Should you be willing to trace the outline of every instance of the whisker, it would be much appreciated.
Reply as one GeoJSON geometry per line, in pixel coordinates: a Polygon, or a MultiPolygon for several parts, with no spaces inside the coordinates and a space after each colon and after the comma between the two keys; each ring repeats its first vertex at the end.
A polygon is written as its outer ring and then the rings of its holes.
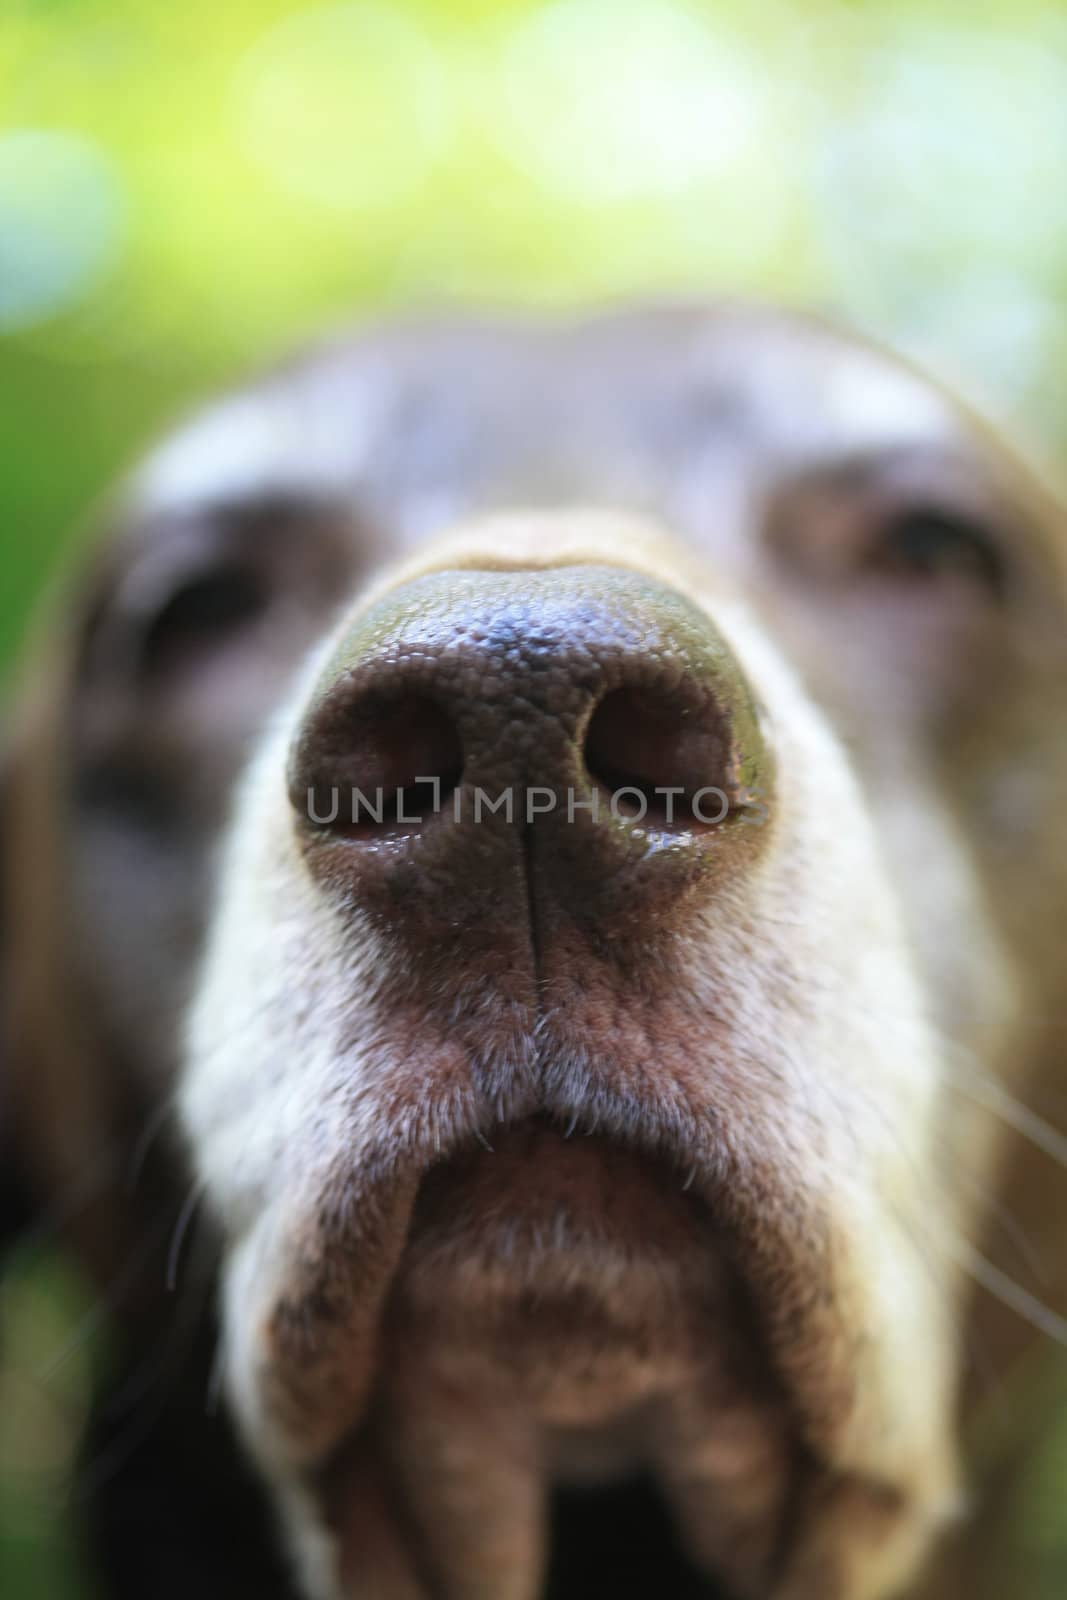
{"type": "Polygon", "coordinates": [[[217,1416],[221,1406],[225,1372],[225,1354],[223,1340],[221,1335],[217,1340],[206,1387],[204,1403],[204,1414],[209,1417],[217,1416]]]}
{"type": "Polygon", "coordinates": [[[165,1275],[165,1285],[168,1293],[173,1293],[176,1288],[182,1248],[190,1225],[204,1194],[204,1185],[198,1184],[193,1186],[186,1197],[175,1225],[168,1252],[165,1275]]]}
{"type": "Polygon", "coordinates": [[[947,1081],[957,1091],[992,1113],[1063,1168],[1067,1170],[1067,1138],[1037,1113],[1028,1108],[1016,1097],[984,1073],[977,1071],[965,1079],[962,1075],[950,1075],[947,1081]]]}
{"type": "Polygon", "coordinates": [[[982,1211],[997,1228],[1014,1249],[1026,1268],[1041,1285],[1051,1286],[1052,1276],[1046,1263],[1016,1216],[988,1192],[988,1186],[972,1174],[960,1171],[958,1175],[960,1182],[966,1185],[970,1193],[977,1196],[982,1211]]]}
{"type": "Polygon", "coordinates": [[[159,1106],[155,1108],[146,1121],[144,1128],[133,1146],[125,1178],[125,1190],[128,1195],[132,1195],[136,1189],[153,1146],[173,1114],[175,1097],[172,1093],[164,1097],[159,1106]]]}
{"type": "Polygon", "coordinates": [[[62,1186],[61,1192],[44,1208],[21,1234],[18,1240],[20,1251],[44,1250],[61,1238],[68,1226],[90,1208],[112,1184],[121,1147],[117,1141],[95,1153],[78,1175],[62,1186]]]}
{"type": "Polygon", "coordinates": [[[201,1358],[197,1353],[202,1321],[214,1283],[211,1258],[206,1255],[198,1262],[194,1253],[194,1264],[200,1269],[186,1274],[189,1285],[147,1351],[114,1391],[102,1394],[95,1410],[96,1422],[108,1429],[110,1435],[79,1461],[69,1495],[74,1506],[91,1498],[122,1469],[167,1414],[201,1358]],[[110,1433],[110,1423],[121,1424],[110,1433]]]}
{"type": "Polygon", "coordinates": [[[1067,1320],[1033,1294],[1026,1290],[974,1248],[961,1245],[960,1241],[945,1237],[945,1250],[978,1285],[1035,1329],[1061,1346],[1067,1347],[1067,1320]]]}
{"type": "Polygon", "coordinates": [[[158,1220],[109,1285],[77,1321],[64,1343],[36,1374],[37,1381],[43,1385],[48,1383],[89,1339],[102,1328],[125,1292],[145,1265],[162,1240],[166,1228],[158,1220]]]}

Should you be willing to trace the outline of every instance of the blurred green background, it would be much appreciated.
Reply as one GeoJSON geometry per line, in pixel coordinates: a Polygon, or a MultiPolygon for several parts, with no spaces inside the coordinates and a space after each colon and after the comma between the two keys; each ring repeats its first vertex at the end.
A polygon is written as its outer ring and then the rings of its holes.
{"type": "MultiPolygon", "coordinates": [[[[282,0],[0,0],[0,669],[9,660],[43,578],[113,474],[195,397],[335,317],[413,303],[484,300],[554,304],[640,292],[746,291],[831,309],[917,355],[1056,462],[1067,438],[1067,5],[1025,0],[954,4],[760,0],[400,0],[297,6],[282,0]]],[[[54,1524],[65,1466],[85,1401],[92,1342],[67,1336],[80,1302],[76,1283],[39,1249],[23,1251],[0,1312],[0,1595],[9,1600],[81,1595],[54,1524]]]]}

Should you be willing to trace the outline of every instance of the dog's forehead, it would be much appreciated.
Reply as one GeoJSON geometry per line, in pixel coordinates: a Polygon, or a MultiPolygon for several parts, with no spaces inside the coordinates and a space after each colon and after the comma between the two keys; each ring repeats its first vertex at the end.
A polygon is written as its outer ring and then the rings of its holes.
{"type": "Polygon", "coordinates": [[[213,406],[178,431],[150,457],[132,485],[135,509],[149,515],[270,497],[357,500],[421,527],[437,525],[479,503],[533,503],[553,499],[627,501],[674,499],[688,473],[706,474],[710,463],[727,477],[757,479],[860,454],[917,447],[959,447],[967,431],[948,400],[916,374],[873,348],[800,317],[747,309],[694,310],[671,308],[605,315],[583,321],[463,320],[389,327],[322,349],[213,406]]]}

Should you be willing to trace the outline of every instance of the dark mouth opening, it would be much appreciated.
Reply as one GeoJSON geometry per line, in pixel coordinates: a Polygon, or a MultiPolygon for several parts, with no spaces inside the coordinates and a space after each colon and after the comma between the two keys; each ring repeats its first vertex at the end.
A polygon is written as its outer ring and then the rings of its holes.
{"type": "Polygon", "coordinates": [[[605,1486],[558,1489],[550,1507],[550,1554],[543,1600],[587,1600],[591,1596],[611,1596],[613,1600],[650,1600],[661,1595],[667,1600],[727,1600],[726,1590],[715,1580],[700,1572],[685,1556],[667,1508],[653,1480],[642,1475],[605,1486]]]}

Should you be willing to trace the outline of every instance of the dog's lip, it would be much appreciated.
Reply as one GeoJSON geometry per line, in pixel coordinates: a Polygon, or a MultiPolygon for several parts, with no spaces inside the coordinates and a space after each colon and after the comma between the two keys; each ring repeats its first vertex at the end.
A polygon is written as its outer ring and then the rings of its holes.
{"type": "Polygon", "coordinates": [[[474,1212],[506,1211],[513,1217],[537,1211],[541,1205],[557,1212],[564,1207],[578,1229],[589,1229],[599,1240],[632,1226],[634,1248],[646,1241],[651,1222],[691,1234],[698,1230],[705,1248],[716,1239],[715,1219],[694,1183],[695,1168],[683,1171],[679,1165],[632,1143],[605,1136],[592,1126],[583,1127],[575,1115],[566,1122],[540,1111],[499,1124],[491,1135],[460,1142],[448,1154],[430,1163],[421,1177],[408,1242],[431,1234],[443,1239],[474,1212]],[[631,1189],[637,1189],[646,1210],[631,1205],[618,1214],[631,1189]]]}
{"type": "MultiPolygon", "coordinates": [[[[484,1147],[526,1137],[534,1151],[542,1139],[581,1149],[590,1133],[625,1149],[715,1234],[752,1299],[755,1314],[752,1333],[760,1365],[773,1385],[771,1404],[753,1419],[779,1468],[768,1494],[745,1512],[744,1479],[732,1490],[732,1469],[710,1484],[708,1501],[676,1507],[679,1529],[683,1520],[699,1544],[698,1565],[708,1573],[709,1593],[736,1597],[799,1592],[796,1574],[805,1572],[825,1509],[845,1499],[894,1519],[911,1514],[908,1492],[851,1466],[838,1449],[832,1429],[810,1425],[826,1395],[825,1350],[812,1350],[809,1326],[797,1326],[798,1363],[781,1347],[781,1318],[768,1298],[768,1263],[752,1263],[742,1208],[728,1203],[740,1168],[731,1166],[726,1142],[717,1160],[715,1143],[679,1138],[679,1122],[669,1117],[627,1138],[605,1111],[552,1106],[543,1095],[494,1119],[484,1102],[465,1122],[454,1106],[447,1139],[434,1139],[435,1119],[421,1122],[399,1160],[395,1148],[376,1163],[368,1209],[391,1217],[400,1236],[396,1252],[365,1276],[345,1229],[359,1211],[350,1204],[333,1215],[340,1232],[320,1240],[327,1248],[329,1274],[307,1280],[308,1296],[289,1307],[297,1338],[276,1370],[259,1370],[257,1405],[270,1411],[272,1396],[289,1389],[269,1438],[273,1459],[286,1462],[334,1543],[340,1566],[357,1558],[361,1499],[388,1456],[393,1420],[379,1362],[395,1336],[387,1312],[416,1229],[419,1191],[471,1158],[490,1171],[500,1151],[484,1147]],[[341,1297],[341,1322],[320,1324],[319,1290],[328,1316],[338,1263],[346,1279],[354,1266],[355,1297],[341,1297]],[[298,1430],[285,1438],[285,1409],[298,1430]],[[353,1366],[353,1313],[358,1372],[353,1366]],[[318,1370],[301,1370],[302,1359],[318,1370]]],[[[703,1408],[694,1416],[681,1412],[689,1442],[716,1438],[703,1408]]],[[[665,1455],[652,1468],[670,1499],[677,1478],[665,1455]]],[[[778,1283],[791,1305],[796,1303],[796,1281],[788,1277],[778,1283]]],[[[458,1412],[450,1406],[444,1412],[450,1450],[458,1412]]],[[[471,1456],[485,1472],[494,1470],[479,1444],[471,1456]]],[[[809,1300],[820,1288],[808,1282],[809,1300]]]]}
{"type": "MultiPolygon", "coordinates": [[[[647,1224],[653,1211],[660,1227],[687,1232],[690,1266],[699,1247],[725,1269],[731,1293],[745,1292],[738,1272],[722,1250],[722,1232],[694,1164],[632,1142],[604,1136],[591,1118],[560,1118],[542,1109],[496,1125],[491,1134],[466,1135],[422,1165],[402,1255],[393,1277],[382,1322],[387,1350],[403,1342],[405,1315],[418,1326],[427,1313],[440,1316],[429,1343],[455,1335],[435,1295],[447,1273],[461,1267],[466,1255],[462,1224],[435,1207],[442,1200],[470,1201],[469,1184],[492,1189],[498,1169],[506,1164],[551,1192],[544,1167],[561,1157],[571,1177],[586,1167],[603,1200],[621,1201],[620,1183],[638,1182],[631,1202],[647,1224]],[[442,1273],[411,1294],[411,1260],[424,1251],[442,1253],[442,1273]]],[[[768,1561],[777,1562],[798,1476],[809,1463],[757,1323],[745,1315],[733,1326],[733,1307],[729,1327],[712,1325],[710,1337],[721,1342],[744,1340],[737,1352],[755,1385],[750,1398],[774,1417],[786,1474],[775,1510],[767,1518],[768,1561]]],[[[312,1486],[343,1545],[345,1516],[343,1484],[348,1462],[364,1448],[391,1378],[379,1371],[368,1412],[356,1420],[312,1474],[312,1486]]],[[[580,1419],[549,1413],[539,1420],[547,1439],[586,1439],[596,1449],[606,1433],[636,1425],[646,1406],[675,1403],[654,1391],[629,1398],[617,1409],[597,1416],[597,1392],[583,1369],[580,1419]]],[[[691,1279],[673,1283],[658,1253],[663,1240],[647,1249],[621,1250],[615,1262],[635,1300],[663,1291],[661,1333],[681,1300],[701,1290],[691,1279]]],[[[539,1339],[538,1312],[552,1318],[556,1283],[541,1294],[515,1296],[518,1315],[512,1325],[504,1318],[508,1381],[522,1374],[522,1322],[529,1322],[531,1339],[539,1339]]],[[[750,1593],[727,1550],[707,1564],[708,1593],[725,1597],[750,1593]]],[[[604,1207],[591,1219],[597,1245],[618,1244],[628,1221],[604,1207]]],[[[675,1353],[658,1342],[653,1329],[654,1357],[669,1367],[675,1353]]],[[[593,1340],[612,1340],[611,1320],[593,1325],[593,1340]]],[[[458,1341],[477,1340],[467,1321],[460,1317],[458,1341]]],[[[550,1241],[546,1254],[566,1255],[568,1240],[550,1241]]],[[[400,1392],[411,1385],[411,1371],[401,1370],[400,1392]]],[[[491,1273],[499,1263],[484,1259],[475,1264],[491,1273]]],[[[693,1378],[683,1357],[673,1367],[693,1378]]],[[[507,1187],[499,1188],[506,1224],[507,1187]]],[[[736,1393],[737,1404],[747,1404],[743,1387],[736,1393]]],[[[425,1345],[426,1329],[421,1325],[419,1343],[425,1345]]]]}
{"type": "Polygon", "coordinates": [[[565,1369],[572,1363],[583,1368],[583,1404],[589,1416],[619,1414],[647,1392],[695,1383],[728,1350],[739,1390],[752,1383],[778,1407],[781,1399],[744,1282],[726,1247],[716,1217],[679,1165],[634,1146],[536,1113],[498,1128],[491,1143],[465,1144],[427,1169],[418,1186],[404,1248],[395,1271],[387,1312],[394,1325],[404,1321],[421,1344],[429,1327],[442,1342],[457,1338],[464,1351],[479,1347],[488,1366],[503,1361],[513,1375],[525,1363],[527,1382],[520,1382],[514,1403],[536,1407],[550,1389],[566,1388],[565,1369]],[[623,1353],[634,1343],[657,1352],[652,1366],[637,1358],[633,1374],[615,1374],[595,1401],[588,1380],[588,1352],[613,1348],[623,1353]],[[550,1346],[558,1371],[545,1371],[550,1346]]]}
{"type": "MultiPolygon", "coordinates": [[[[260,1367],[256,1401],[279,1459],[286,1459],[324,1511],[353,1448],[364,1448],[381,1398],[381,1356],[390,1339],[387,1312],[412,1240],[420,1191],[480,1150],[490,1170],[499,1144],[515,1126],[580,1149],[587,1134],[602,1138],[654,1166],[659,1178],[713,1233],[749,1298],[760,1371],[773,1387],[773,1404],[787,1477],[783,1511],[773,1519],[776,1564],[787,1564],[802,1532],[797,1509],[844,1480],[881,1499],[894,1487],[856,1472],[839,1458],[832,1405],[850,1391],[852,1374],[835,1371],[834,1348],[813,1346],[804,1304],[822,1309],[818,1282],[804,1282],[798,1311],[796,1274],[781,1278],[779,1264],[759,1257],[746,1226],[745,1205],[762,1204],[767,1194],[757,1187],[740,1203],[734,1195],[742,1169],[710,1132],[702,1145],[694,1123],[683,1124],[677,1105],[637,1130],[621,1104],[574,1109],[541,1092],[493,1109],[482,1100],[477,1113],[465,1097],[443,1118],[440,1105],[411,1128],[404,1152],[381,1149],[363,1173],[362,1201],[350,1191],[322,1235],[307,1277],[289,1285],[290,1295],[274,1302],[266,1365],[260,1367]],[[372,1229],[383,1219],[396,1243],[381,1251],[382,1234],[360,1235],[360,1217],[370,1215],[372,1229]],[[775,1282],[790,1304],[788,1341],[783,1343],[781,1310],[772,1302],[775,1282]]],[[[730,1555],[713,1549],[707,1563],[724,1592],[771,1592],[767,1586],[729,1578],[730,1555]]]]}
{"type": "MultiPolygon", "coordinates": [[[[371,1277],[361,1276],[361,1304],[376,1306],[374,1328],[361,1317],[361,1341],[370,1361],[381,1319],[411,1245],[420,1199],[431,1185],[466,1162],[484,1156],[488,1173],[494,1173],[498,1158],[516,1137],[547,1141],[579,1152],[595,1141],[654,1174],[659,1193],[682,1202],[690,1224],[696,1221],[714,1240],[747,1294],[752,1294],[745,1266],[744,1239],[729,1205],[730,1175],[711,1139],[702,1146],[695,1126],[682,1135],[676,1108],[637,1130],[627,1108],[602,1102],[595,1107],[554,1104],[552,1095],[517,1092],[508,1101],[474,1115],[468,1103],[447,1107],[426,1102],[400,1153],[394,1148],[366,1151],[357,1170],[346,1162],[332,1169],[329,1187],[339,1196],[319,1216],[320,1261],[358,1261],[367,1249],[374,1261],[371,1277]],[[396,1243],[383,1249],[378,1238],[365,1236],[360,1221],[367,1216],[391,1229],[396,1243]]],[[[317,1340],[291,1342],[277,1331],[296,1322],[304,1332],[332,1306],[338,1277],[329,1264],[330,1293],[320,1297],[318,1276],[305,1283],[283,1283],[272,1314],[268,1366],[281,1384],[270,1386],[282,1394],[292,1381],[301,1392],[301,1363],[318,1357],[317,1340]]],[[[362,1421],[372,1391],[361,1381],[349,1406],[333,1406],[325,1393],[310,1410],[302,1395],[295,1403],[294,1457],[309,1465],[325,1463],[333,1450],[362,1421]]],[[[776,1373],[776,1365],[767,1341],[763,1341],[767,1372],[776,1373]]],[[[757,1334],[766,1320],[753,1298],[757,1334]]],[[[283,1409],[277,1420],[283,1435],[288,1431],[283,1409]]],[[[789,1403],[789,1384],[782,1379],[783,1403],[789,1403]]],[[[335,1329],[344,1329],[345,1309],[335,1329]]]]}

